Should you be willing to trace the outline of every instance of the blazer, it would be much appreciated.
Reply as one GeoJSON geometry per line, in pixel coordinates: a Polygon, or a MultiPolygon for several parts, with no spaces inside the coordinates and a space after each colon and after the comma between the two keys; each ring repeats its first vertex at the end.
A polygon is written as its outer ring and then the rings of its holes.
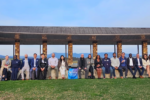
{"type": "MultiPolygon", "coordinates": [[[[66,60],[65,62],[65,66],[67,70],[69,69],[68,66],[68,64],[66,60]]],[[[58,70],[61,66],[61,63],[59,59],[58,64],[58,70]]]]}
{"type": "MultiPolygon", "coordinates": [[[[20,69],[22,69],[23,68],[25,63],[24,64],[25,60],[25,57],[23,60],[22,58],[22,63],[20,69]]],[[[30,59],[28,57],[28,64],[31,69],[30,63],[30,59]]]]}
{"type": "MultiPolygon", "coordinates": [[[[31,70],[34,66],[34,59],[35,58],[31,59],[30,64],[31,67],[30,68],[31,70]]],[[[36,66],[38,69],[38,63],[39,59],[37,57],[36,59],[36,66]]]]}
{"type": "MultiPolygon", "coordinates": [[[[81,69],[81,62],[79,57],[78,64],[78,69],[80,67],[81,69]]],[[[87,62],[85,58],[84,57],[84,61],[85,65],[84,63],[85,66],[82,67],[87,68],[87,62]]]]}
{"type": "MultiPolygon", "coordinates": [[[[138,67],[138,61],[136,57],[135,60],[135,66],[138,67]]],[[[140,66],[143,66],[142,60],[143,59],[139,58],[140,66]]]]}
{"type": "MultiPolygon", "coordinates": [[[[129,65],[130,63],[130,61],[128,57],[127,60],[127,67],[131,66],[129,65]]],[[[135,66],[135,62],[134,58],[132,58],[133,64],[133,66],[135,66]]]]}
{"type": "Polygon", "coordinates": [[[149,65],[149,59],[146,60],[142,59],[143,66],[146,70],[146,66],[149,65]]]}
{"type": "Polygon", "coordinates": [[[43,68],[47,69],[48,67],[48,62],[47,58],[44,59],[44,63],[42,63],[42,58],[40,58],[38,62],[38,68],[43,68]]]}
{"type": "MultiPolygon", "coordinates": [[[[2,76],[3,69],[6,68],[5,63],[6,65],[6,60],[3,60],[2,63],[0,71],[0,75],[2,76]]],[[[11,60],[9,60],[9,63],[8,68],[12,67],[11,66],[11,60]]]]}

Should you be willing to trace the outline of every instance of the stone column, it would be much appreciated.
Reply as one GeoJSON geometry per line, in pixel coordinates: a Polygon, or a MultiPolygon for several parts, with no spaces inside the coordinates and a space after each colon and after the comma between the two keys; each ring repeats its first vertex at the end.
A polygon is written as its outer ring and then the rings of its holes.
{"type": "Polygon", "coordinates": [[[43,54],[44,52],[46,59],[47,57],[47,41],[43,41],[43,54]]]}
{"type": "Polygon", "coordinates": [[[19,41],[15,41],[15,55],[17,55],[17,59],[20,59],[20,42],[19,41]]]}
{"type": "Polygon", "coordinates": [[[95,59],[97,55],[97,42],[93,42],[93,59],[95,59]]]}
{"type": "Polygon", "coordinates": [[[123,42],[119,41],[117,43],[117,57],[120,57],[122,53],[122,43],[123,42]]]}
{"type": "Polygon", "coordinates": [[[69,65],[73,64],[73,43],[72,42],[68,42],[68,63],[69,65]]]}
{"type": "Polygon", "coordinates": [[[148,45],[147,41],[142,41],[142,55],[147,54],[148,54],[147,47],[147,43],[148,45]]]}

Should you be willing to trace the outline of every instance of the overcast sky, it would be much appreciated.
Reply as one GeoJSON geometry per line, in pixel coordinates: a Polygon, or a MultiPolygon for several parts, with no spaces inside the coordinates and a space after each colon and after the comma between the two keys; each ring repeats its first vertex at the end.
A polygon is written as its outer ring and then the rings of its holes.
{"type": "MultiPolygon", "coordinates": [[[[0,0],[0,25],[22,26],[82,26],[87,27],[85,26],[94,27],[150,27],[150,0],[0,0]]],[[[21,55],[25,55],[23,54],[27,53],[30,55],[35,52],[39,53],[39,46],[22,46],[21,44],[21,55]]],[[[73,52],[80,53],[86,53],[90,52],[89,48],[90,48],[89,44],[88,46],[74,46],[73,52]]],[[[66,47],[58,45],[60,46],[48,46],[48,53],[55,52],[65,52],[65,48],[66,47]],[[63,49],[58,49],[58,48],[62,48],[63,49]]],[[[12,46],[1,46],[0,44],[0,55],[5,55],[7,54],[12,55],[12,46]]],[[[137,53],[137,46],[123,46],[123,51],[131,53],[137,53]]],[[[98,46],[98,51],[101,52],[113,52],[113,46],[98,46]]]]}

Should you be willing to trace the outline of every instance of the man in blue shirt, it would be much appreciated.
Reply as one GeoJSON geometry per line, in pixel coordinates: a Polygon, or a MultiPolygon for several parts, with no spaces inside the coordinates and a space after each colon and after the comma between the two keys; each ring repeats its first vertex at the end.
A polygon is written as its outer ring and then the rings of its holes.
{"type": "Polygon", "coordinates": [[[125,56],[125,55],[124,51],[119,59],[120,61],[120,67],[119,65],[120,68],[125,70],[125,78],[127,78],[128,69],[127,68],[127,60],[125,56]]]}
{"type": "Polygon", "coordinates": [[[32,79],[36,79],[37,77],[38,67],[38,63],[39,59],[37,58],[37,54],[35,52],[33,56],[35,57],[32,59],[31,60],[30,67],[31,65],[30,72],[30,78],[32,79]],[[35,75],[36,75],[36,76],[35,77],[35,75]]]}
{"type": "Polygon", "coordinates": [[[111,61],[109,57],[108,59],[108,54],[106,53],[103,55],[105,56],[102,60],[103,68],[102,66],[103,77],[105,80],[105,73],[108,74],[110,73],[110,78],[112,78],[112,76],[113,70],[109,67],[111,67],[111,61]]]}

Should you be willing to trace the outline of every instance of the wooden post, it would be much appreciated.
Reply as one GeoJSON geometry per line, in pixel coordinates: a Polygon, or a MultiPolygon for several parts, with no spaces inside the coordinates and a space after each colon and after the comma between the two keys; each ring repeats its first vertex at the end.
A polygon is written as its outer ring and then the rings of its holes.
{"type": "Polygon", "coordinates": [[[97,55],[97,42],[93,42],[93,59],[95,59],[97,55]]]}
{"type": "Polygon", "coordinates": [[[147,41],[142,41],[142,55],[147,54],[148,54],[147,45],[148,44],[147,41]]]}
{"type": "Polygon", "coordinates": [[[47,58],[47,41],[43,41],[43,53],[45,54],[45,58],[47,58]]]}
{"type": "Polygon", "coordinates": [[[15,55],[17,55],[17,59],[20,59],[20,41],[19,40],[17,41],[16,39],[15,44],[15,55]]]}
{"type": "Polygon", "coordinates": [[[68,43],[68,63],[69,65],[73,64],[73,44],[70,40],[68,43]]]}
{"type": "Polygon", "coordinates": [[[117,57],[119,58],[121,56],[122,52],[122,43],[123,42],[119,41],[117,43],[117,57]]]}

